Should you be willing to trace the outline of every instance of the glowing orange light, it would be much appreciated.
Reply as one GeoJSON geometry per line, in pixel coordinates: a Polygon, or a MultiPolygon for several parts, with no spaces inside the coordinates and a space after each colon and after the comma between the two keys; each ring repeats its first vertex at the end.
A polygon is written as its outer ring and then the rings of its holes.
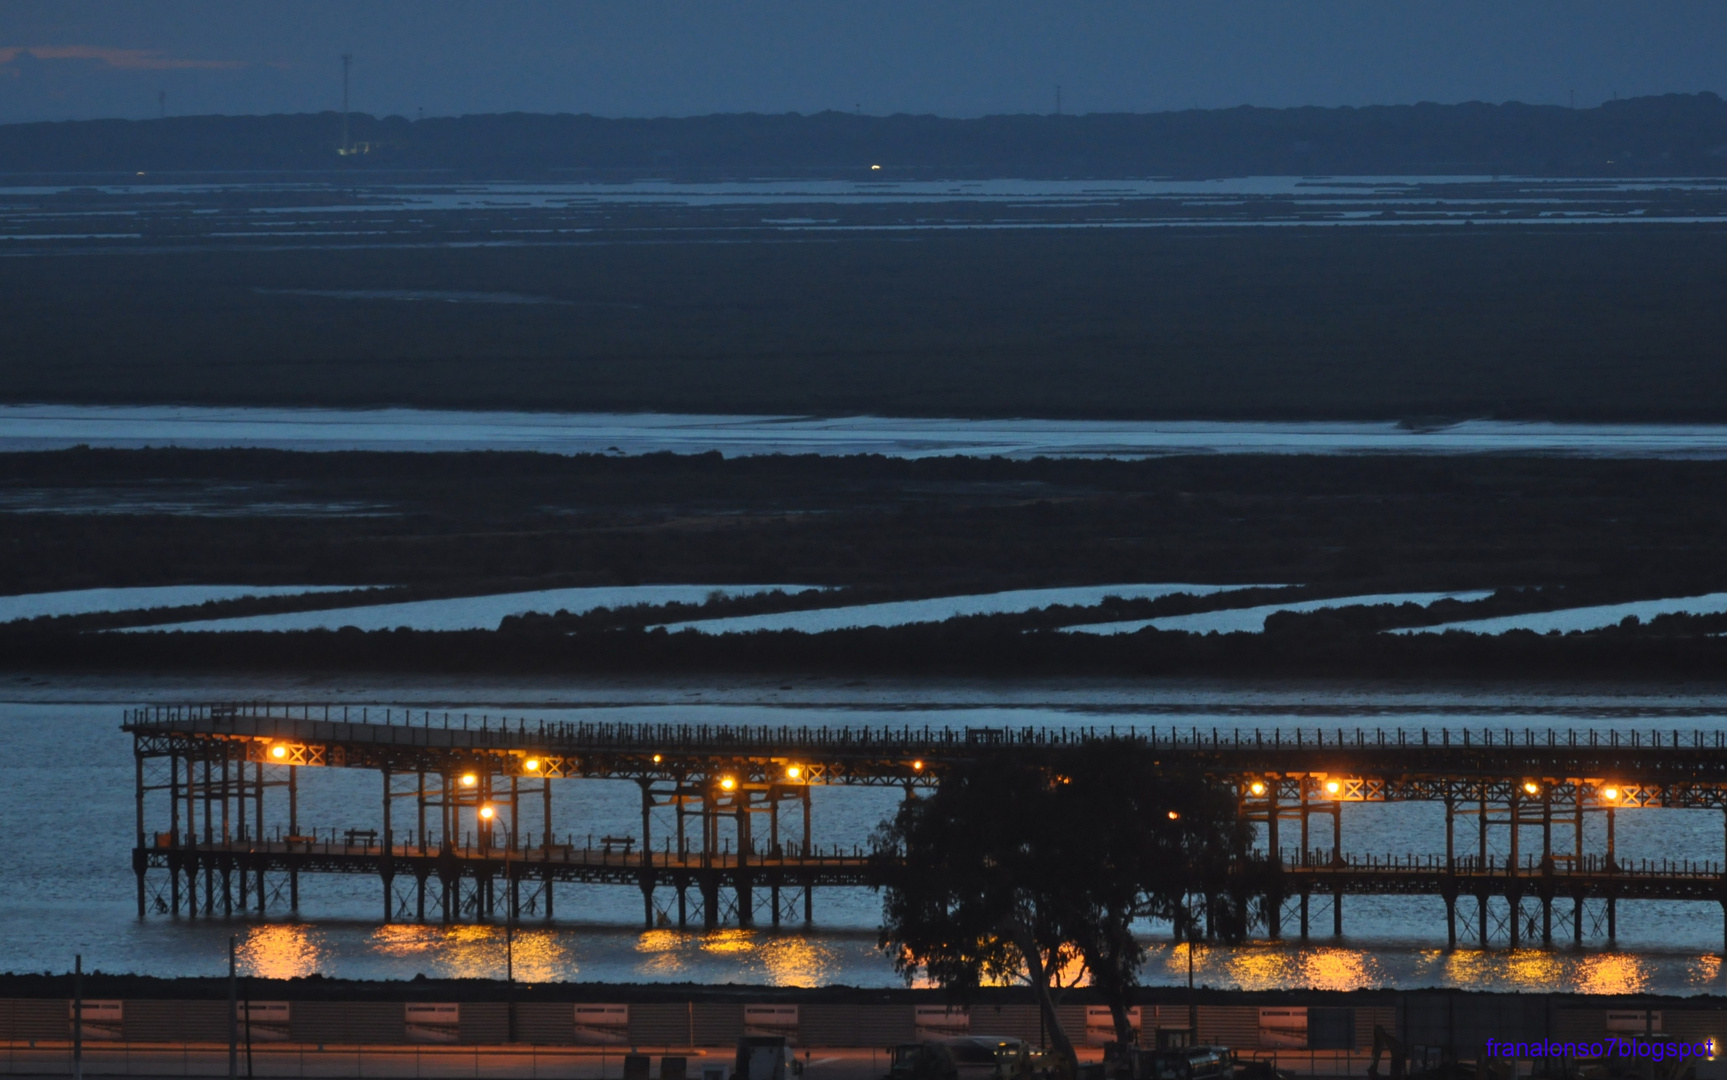
{"type": "Polygon", "coordinates": [[[529,758],[524,763],[524,768],[528,771],[538,771],[542,763],[536,758],[529,758]]]}
{"type": "Polygon", "coordinates": [[[661,763],[662,759],[662,755],[658,754],[654,754],[652,758],[653,763],[657,764],[661,763]]]}
{"type": "Polygon", "coordinates": [[[1619,790],[1613,786],[1608,786],[1603,791],[1603,796],[1610,801],[1616,801],[1619,797],[1619,790]]]}
{"type": "Polygon", "coordinates": [[[477,776],[472,773],[466,773],[461,778],[461,782],[463,786],[471,787],[477,785],[477,776]]]}
{"type": "Polygon", "coordinates": [[[736,785],[736,781],[733,777],[727,776],[721,778],[720,785],[723,790],[729,791],[734,789],[736,785]]]}
{"type": "Polygon", "coordinates": [[[1259,796],[1265,793],[1266,787],[1264,783],[1255,781],[1250,786],[1250,792],[1255,796],[1259,796]]]}
{"type": "Polygon", "coordinates": [[[1338,781],[1332,780],[1325,783],[1325,789],[1328,794],[1336,795],[1340,792],[1341,786],[1338,781]]]}
{"type": "Polygon", "coordinates": [[[1527,794],[1534,795],[1539,793],[1540,789],[1539,785],[1532,781],[1528,781],[1523,784],[1523,789],[1527,794]]]}
{"type": "Polygon", "coordinates": [[[489,821],[494,817],[495,811],[492,806],[487,805],[480,808],[478,812],[480,817],[484,820],[489,821]]]}
{"type": "Polygon", "coordinates": [[[924,766],[924,762],[920,759],[912,761],[912,767],[914,771],[921,771],[924,766]]]}
{"type": "Polygon", "coordinates": [[[796,780],[800,778],[802,774],[801,768],[796,765],[789,765],[786,770],[787,777],[792,780],[796,780]]]}
{"type": "Polygon", "coordinates": [[[1171,820],[1178,820],[1180,815],[1176,810],[1170,810],[1167,817],[1171,820]]]}
{"type": "Polygon", "coordinates": [[[278,744],[271,747],[270,754],[273,758],[282,759],[287,756],[287,747],[278,744]]]}

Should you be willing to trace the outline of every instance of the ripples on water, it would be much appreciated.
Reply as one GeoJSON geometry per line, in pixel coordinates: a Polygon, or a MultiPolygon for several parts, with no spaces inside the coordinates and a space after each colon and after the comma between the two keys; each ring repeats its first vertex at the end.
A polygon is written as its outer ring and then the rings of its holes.
{"type": "MultiPolygon", "coordinates": [[[[1382,943],[1299,944],[1258,942],[1236,947],[1194,946],[1194,982],[1201,987],[1266,990],[1297,986],[1334,991],[1384,987],[1452,987],[1488,991],[1698,994],[1727,992],[1720,956],[1699,952],[1441,948],[1382,943]]],[[[855,985],[881,987],[904,985],[873,946],[873,935],[853,931],[817,934],[729,928],[712,931],[632,931],[617,927],[559,928],[525,926],[515,932],[514,975],[523,982],[573,981],[671,983],[732,983],[779,986],[855,985]]],[[[499,927],[386,926],[277,924],[243,928],[239,955],[243,972],[272,979],[310,976],[389,978],[503,978],[506,964],[505,932],[499,927]]],[[[1187,979],[1187,945],[1152,942],[1143,975],[1147,986],[1184,986],[1187,979]]],[[[216,924],[186,930],[188,942],[208,941],[206,964],[191,963],[186,973],[214,973],[219,970],[221,938],[230,928],[216,924]]]]}

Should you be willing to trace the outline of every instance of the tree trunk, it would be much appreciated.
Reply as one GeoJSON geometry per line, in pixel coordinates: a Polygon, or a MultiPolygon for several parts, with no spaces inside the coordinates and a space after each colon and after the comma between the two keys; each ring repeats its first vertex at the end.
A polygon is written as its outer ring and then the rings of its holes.
{"type": "Polygon", "coordinates": [[[1030,980],[1038,995],[1039,1004],[1053,1049],[1070,1064],[1077,1065],[1077,1057],[1072,1044],[1058,1020],[1049,986],[1049,974],[1044,964],[1041,952],[1029,927],[1021,921],[1015,920],[1007,926],[1008,933],[1025,960],[1030,980]]]}

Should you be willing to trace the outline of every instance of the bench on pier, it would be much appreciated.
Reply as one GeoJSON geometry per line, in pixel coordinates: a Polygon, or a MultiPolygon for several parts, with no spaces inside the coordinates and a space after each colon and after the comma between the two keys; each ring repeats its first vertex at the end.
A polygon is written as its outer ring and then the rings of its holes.
{"type": "Polygon", "coordinates": [[[358,844],[366,846],[372,846],[376,844],[378,836],[377,829],[362,829],[352,828],[345,831],[345,846],[354,846],[358,844]]]}
{"type": "Polygon", "coordinates": [[[603,854],[610,855],[615,847],[621,848],[624,854],[629,856],[637,842],[633,836],[603,836],[601,840],[603,854]]]}

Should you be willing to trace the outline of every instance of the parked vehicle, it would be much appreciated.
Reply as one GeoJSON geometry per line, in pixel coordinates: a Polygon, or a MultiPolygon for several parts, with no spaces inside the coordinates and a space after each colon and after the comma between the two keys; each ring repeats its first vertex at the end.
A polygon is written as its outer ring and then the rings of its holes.
{"type": "Polygon", "coordinates": [[[1227,1047],[1213,1046],[1193,1046],[1175,1049],[1140,1051],[1136,1080],[1234,1080],[1235,1070],[1233,1054],[1227,1047]]]}
{"type": "Polygon", "coordinates": [[[884,1080],[958,1080],[959,1074],[958,1064],[950,1047],[942,1042],[926,1041],[925,1042],[898,1044],[892,1048],[889,1069],[884,1080]]]}
{"type": "Polygon", "coordinates": [[[732,1080],[787,1080],[788,1076],[801,1076],[803,1069],[784,1036],[743,1036],[738,1039],[732,1080]]]}

